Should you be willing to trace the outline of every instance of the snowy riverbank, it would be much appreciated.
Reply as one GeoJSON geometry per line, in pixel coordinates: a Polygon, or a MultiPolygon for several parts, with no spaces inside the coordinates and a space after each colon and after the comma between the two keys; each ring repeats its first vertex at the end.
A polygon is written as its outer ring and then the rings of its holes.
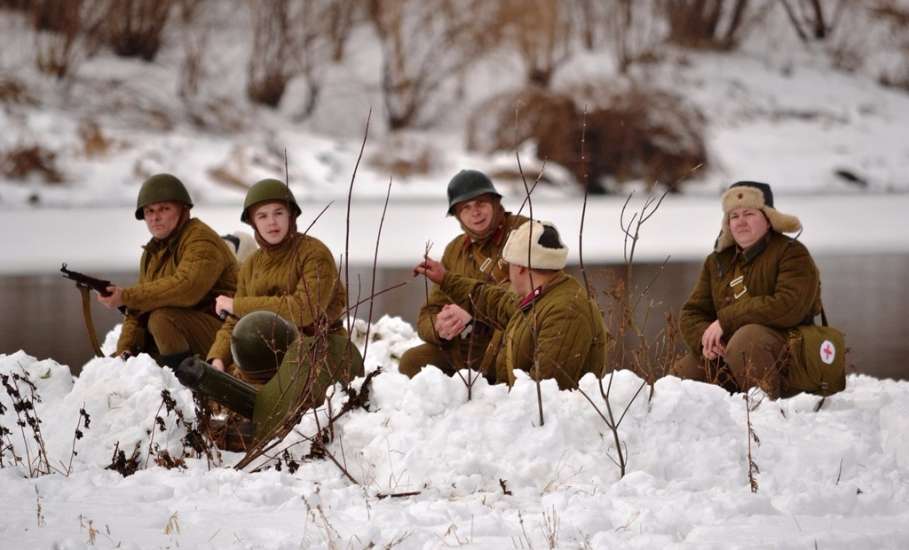
{"type": "MultiPolygon", "coordinates": [[[[760,469],[757,494],[748,489],[745,400],[715,387],[669,378],[658,381],[650,403],[642,395],[631,407],[620,430],[628,455],[628,474],[620,479],[611,434],[581,392],[558,392],[553,382],[542,384],[546,425],[538,426],[535,386],[522,377],[511,391],[479,381],[469,402],[463,382],[430,368],[411,381],[396,373],[396,357],[415,341],[411,326],[385,317],[373,328],[377,337],[368,346],[367,369],[384,366],[372,385],[370,412],[356,411],[339,420],[331,450],[360,484],[353,484],[330,460],[305,461],[295,473],[273,471],[251,474],[230,469],[241,455],[224,452],[221,467],[209,468],[205,460],[189,460],[187,470],[169,470],[152,465],[128,478],[107,469],[115,443],[144,454],[164,388],[191,417],[191,395],[145,355],[126,362],[99,358],[88,363],[77,380],[53,360],[37,361],[23,353],[0,356],[0,373],[28,372],[43,399],[37,406],[51,464],[60,470],[69,460],[80,407],[92,417],[67,476],[58,473],[27,480],[21,467],[0,468],[0,538],[12,548],[115,548],[370,548],[457,548],[903,548],[909,545],[909,442],[904,437],[909,416],[909,383],[851,375],[848,388],[814,412],[820,398],[805,395],[760,405],[750,417],[761,444],[751,450],[760,469]],[[380,498],[379,494],[419,492],[407,498],[380,498]]],[[[613,386],[614,404],[622,408],[641,383],[632,373],[618,372],[613,386]]],[[[157,431],[155,443],[178,453],[182,432],[170,414],[165,432],[157,431]]],[[[10,409],[1,418],[22,455],[21,439],[10,409]]],[[[296,429],[303,434],[315,434],[315,423],[308,417],[296,429]]],[[[589,377],[581,384],[596,401],[596,381],[589,377]]],[[[297,459],[309,451],[303,443],[290,450],[297,459]]]]}

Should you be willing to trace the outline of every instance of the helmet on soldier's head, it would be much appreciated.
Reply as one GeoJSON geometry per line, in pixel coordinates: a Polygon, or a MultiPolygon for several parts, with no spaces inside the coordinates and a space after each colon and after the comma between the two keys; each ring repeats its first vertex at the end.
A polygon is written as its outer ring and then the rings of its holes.
{"type": "Polygon", "coordinates": [[[448,215],[455,215],[455,207],[458,203],[470,200],[485,194],[491,194],[501,199],[501,194],[497,192],[490,179],[484,173],[474,170],[462,170],[449,181],[447,192],[449,204],[448,215]]]}
{"type": "Polygon", "coordinates": [[[254,311],[242,317],[233,328],[230,347],[234,360],[243,371],[257,371],[269,369],[276,369],[280,366],[286,352],[299,335],[296,327],[277,314],[269,311],[254,311]]]}
{"type": "Polygon", "coordinates": [[[144,220],[144,207],[154,203],[165,202],[177,202],[185,204],[188,208],[192,208],[193,204],[189,194],[183,183],[173,175],[165,173],[160,173],[150,177],[143,182],[138,194],[135,216],[137,220],[144,220]]]}
{"type": "Polygon", "coordinates": [[[252,186],[248,191],[244,202],[243,211],[241,215],[241,221],[252,226],[250,215],[250,208],[260,203],[274,201],[280,201],[288,203],[292,213],[292,217],[296,218],[302,213],[292,192],[284,182],[273,178],[267,178],[259,181],[252,186]]]}

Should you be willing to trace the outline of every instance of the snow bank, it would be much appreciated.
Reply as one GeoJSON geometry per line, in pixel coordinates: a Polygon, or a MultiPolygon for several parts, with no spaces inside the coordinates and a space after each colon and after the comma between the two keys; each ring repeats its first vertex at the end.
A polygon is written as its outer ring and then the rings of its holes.
{"type": "MultiPolygon", "coordinates": [[[[114,444],[143,440],[166,388],[188,412],[192,397],[144,355],[125,363],[109,359],[92,360],[75,381],[54,361],[37,361],[22,353],[0,357],[0,373],[23,368],[41,391],[45,439],[67,450],[81,403],[92,416],[92,424],[79,444],[78,466],[69,477],[58,474],[27,480],[19,467],[0,468],[0,538],[15,547],[81,548],[91,538],[90,520],[97,547],[316,548],[387,546],[399,548],[579,548],[902,548],[909,544],[909,444],[904,436],[909,416],[909,383],[850,376],[847,390],[827,400],[817,412],[819,397],[804,395],[776,402],[763,400],[750,416],[760,443],[751,449],[759,469],[757,494],[748,490],[746,401],[719,388],[669,377],[658,381],[649,400],[647,388],[631,405],[619,431],[628,460],[628,473],[620,478],[612,434],[581,392],[560,392],[552,381],[541,384],[545,424],[539,425],[536,385],[521,375],[512,390],[477,380],[470,401],[463,382],[430,367],[411,380],[395,372],[399,355],[416,341],[413,329],[399,319],[384,317],[373,327],[366,358],[367,370],[384,369],[373,381],[369,411],[357,410],[340,419],[330,451],[359,484],[353,484],[331,460],[304,461],[295,474],[273,470],[251,474],[190,460],[187,470],[168,470],[153,466],[127,478],[101,469],[114,444]]],[[[624,371],[615,374],[611,394],[614,410],[620,413],[642,383],[634,374],[624,371]]],[[[310,414],[285,444],[315,433],[317,428],[310,414]]],[[[589,375],[580,386],[599,407],[603,406],[596,380],[589,375]]],[[[310,450],[304,441],[289,449],[297,461],[310,450]]],[[[179,429],[170,426],[161,440],[178,444],[179,429]]],[[[224,453],[224,464],[234,463],[240,455],[224,453]]],[[[361,349],[366,337],[358,330],[361,349]]]]}

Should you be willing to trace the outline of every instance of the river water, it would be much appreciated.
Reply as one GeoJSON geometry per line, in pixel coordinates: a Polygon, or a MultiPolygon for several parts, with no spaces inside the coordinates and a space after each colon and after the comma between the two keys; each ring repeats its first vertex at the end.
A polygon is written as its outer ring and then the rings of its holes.
{"type": "MultiPolygon", "coordinates": [[[[909,279],[909,255],[832,255],[815,258],[822,275],[824,304],[830,323],[845,332],[849,352],[846,357],[851,371],[898,379],[909,379],[909,291],[905,282],[909,279]]],[[[4,310],[0,316],[0,353],[10,353],[21,349],[38,358],[51,358],[68,365],[77,373],[93,354],[82,321],[81,298],[73,283],[55,274],[0,277],[0,302],[4,310]]],[[[644,264],[635,266],[632,287],[641,290],[652,281],[646,302],[651,304],[650,334],[655,333],[667,310],[676,314],[696,281],[701,263],[682,263],[665,265],[644,264]]],[[[412,324],[425,298],[423,279],[413,279],[408,269],[380,268],[375,273],[376,291],[407,281],[405,286],[377,297],[373,306],[373,320],[384,314],[399,316],[412,324]]],[[[587,275],[598,294],[603,309],[608,312],[612,306],[605,292],[625,273],[622,266],[598,265],[586,267],[587,275]]],[[[120,314],[104,309],[93,297],[92,311],[100,340],[120,319],[120,314]]],[[[368,296],[372,283],[372,269],[350,266],[351,300],[355,300],[359,280],[360,296],[368,296]]],[[[134,273],[91,273],[126,286],[136,279],[134,273]]],[[[359,308],[358,317],[366,319],[369,307],[368,302],[359,308]]]]}

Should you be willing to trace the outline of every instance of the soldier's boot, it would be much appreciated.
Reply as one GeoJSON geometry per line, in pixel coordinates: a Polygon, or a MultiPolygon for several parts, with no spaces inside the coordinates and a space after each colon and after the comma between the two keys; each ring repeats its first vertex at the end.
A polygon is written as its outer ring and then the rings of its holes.
{"type": "Polygon", "coordinates": [[[185,386],[245,417],[252,419],[254,413],[257,391],[255,387],[232,376],[218,370],[194,355],[185,359],[173,369],[178,380],[185,386]]]}
{"type": "Polygon", "coordinates": [[[741,391],[746,391],[752,387],[759,386],[772,400],[780,397],[781,383],[785,370],[787,355],[787,340],[780,332],[765,326],[756,324],[748,324],[738,329],[727,342],[725,359],[741,391]]]}

